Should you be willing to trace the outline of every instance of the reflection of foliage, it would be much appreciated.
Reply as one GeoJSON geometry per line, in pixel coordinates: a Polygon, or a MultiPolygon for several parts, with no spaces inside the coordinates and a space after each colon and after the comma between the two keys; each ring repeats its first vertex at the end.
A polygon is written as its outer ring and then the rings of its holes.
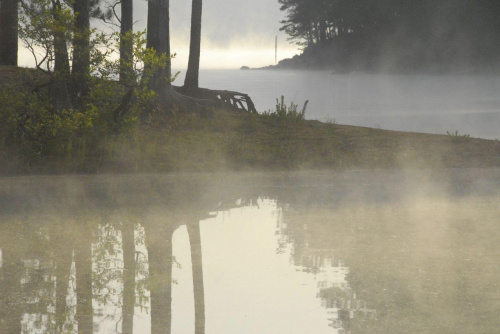
{"type": "Polygon", "coordinates": [[[140,307],[141,311],[145,311],[148,312],[148,308],[147,306],[149,303],[148,281],[149,273],[148,260],[147,255],[139,248],[144,248],[145,242],[145,232],[144,228],[140,225],[136,223],[135,232],[136,230],[135,241],[136,249],[135,253],[136,265],[136,291],[135,306],[140,307]]]}
{"type": "Polygon", "coordinates": [[[123,264],[121,259],[122,255],[121,244],[121,239],[117,231],[110,223],[99,227],[98,240],[93,249],[93,255],[95,266],[93,273],[93,281],[94,297],[100,305],[106,305],[110,303],[117,307],[121,307],[121,301],[118,297],[121,292],[112,286],[122,282],[122,278],[123,264]]]}
{"type": "Polygon", "coordinates": [[[325,288],[320,290],[319,294],[320,298],[322,298],[330,300],[335,300],[341,298],[348,298],[349,296],[348,292],[345,290],[338,287],[331,287],[329,288],[325,288]]]}
{"type": "MultiPolygon", "coordinates": [[[[123,303],[123,289],[123,270],[124,266],[123,259],[123,251],[122,234],[112,224],[107,224],[99,226],[98,237],[97,243],[93,246],[93,254],[94,262],[93,281],[94,297],[102,309],[103,321],[108,320],[112,320],[118,322],[122,320],[119,317],[123,303]],[[109,313],[103,308],[109,308],[110,306],[114,308],[117,313],[109,313]]],[[[149,295],[147,288],[148,267],[146,254],[141,250],[144,246],[144,229],[137,223],[134,229],[136,270],[135,277],[135,306],[139,307],[143,310],[148,311],[149,295]]]]}
{"type": "Polygon", "coordinates": [[[19,242],[25,245],[21,249],[16,244],[14,252],[19,252],[18,256],[22,259],[20,264],[22,271],[20,278],[21,287],[20,294],[15,297],[19,303],[23,306],[27,317],[22,320],[23,325],[34,333],[49,332],[54,329],[55,300],[54,295],[55,287],[54,264],[50,250],[50,241],[48,233],[44,226],[25,226],[24,231],[19,231],[15,238],[19,242]]]}

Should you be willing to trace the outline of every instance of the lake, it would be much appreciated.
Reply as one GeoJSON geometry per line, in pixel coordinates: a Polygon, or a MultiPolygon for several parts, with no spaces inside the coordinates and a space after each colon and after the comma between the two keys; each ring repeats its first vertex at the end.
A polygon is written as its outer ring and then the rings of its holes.
{"type": "Polygon", "coordinates": [[[499,231],[500,169],[473,169],[469,170],[423,171],[380,170],[376,171],[265,173],[241,174],[62,176],[0,178],[0,333],[56,333],[58,328],[70,333],[128,333],[196,333],[219,334],[246,333],[496,333],[500,327],[500,302],[499,231]]]}
{"type": "MultiPolygon", "coordinates": [[[[382,128],[383,129],[442,134],[456,131],[476,137],[492,139],[500,138],[500,96],[500,76],[490,75],[374,75],[358,73],[344,74],[333,74],[328,71],[214,70],[200,70],[200,87],[233,90],[249,94],[259,112],[274,108],[276,98],[284,95],[287,102],[293,101],[301,106],[306,99],[310,101],[305,118],[326,121],[334,121],[344,124],[382,128]]],[[[175,83],[182,84],[186,72],[182,71],[175,83]]]]}

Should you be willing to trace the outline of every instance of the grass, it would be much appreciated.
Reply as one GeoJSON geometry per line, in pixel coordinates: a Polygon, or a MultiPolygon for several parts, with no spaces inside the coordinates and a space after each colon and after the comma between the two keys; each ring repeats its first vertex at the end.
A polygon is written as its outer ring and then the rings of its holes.
{"type": "Polygon", "coordinates": [[[156,115],[149,124],[137,124],[128,134],[107,138],[100,156],[91,156],[82,160],[88,165],[53,165],[58,161],[44,161],[42,166],[52,166],[56,169],[75,168],[79,171],[128,172],[169,172],[238,170],[292,170],[317,169],[404,168],[496,167],[500,166],[500,142],[470,138],[466,141],[451,142],[447,136],[399,132],[323,123],[316,121],[282,122],[277,118],[218,110],[212,119],[203,118],[195,114],[179,114],[169,117],[156,115]]]}
{"type": "MultiPolygon", "coordinates": [[[[5,143],[0,142],[0,174],[130,172],[186,172],[209,171],[339,169],[382,168],[445,168],[500,167],[500,142],[467,137],[454,140],[454,135],[435,135],[392,131],[336,124],[332,121],[326,122],[303,120],[283,121],[284,118],[223,110],[215,110],[213,116],[208,118],[195,113],[180,113],[170,116],[155,113],[148,122],[134,125],[125,133],[100,136],[97,149],[91,150],[83,143],[66,155],[36,156],[29,161],[5,143]]],[[[290,109],[278,101],[277,105],[284,110],[290,109]]],[[[5,81],[1,75],[7,73],[0,68],[0,81],[5,81]]]]}

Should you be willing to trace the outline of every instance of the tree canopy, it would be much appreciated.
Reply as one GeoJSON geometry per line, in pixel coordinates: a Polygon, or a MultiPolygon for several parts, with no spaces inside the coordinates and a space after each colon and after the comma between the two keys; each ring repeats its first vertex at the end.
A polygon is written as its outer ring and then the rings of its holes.
{"type": "Polygon", "coordinates": [[[286,18],[282,22],[281,30],[286,32],[292,40],[303,46],[305,52],[324,53],[328,55],[318,60],[325,64],[354,67],[377,68],[385,66],[397,69],[420,69],[425,68],[448,69],[473,67],[492,64],[498,60],[500,52],[499,44],[500,36],[500,2],[493,0],[442,0],[438,1],[426,0],[418,1],[404,0],[278,0],[281,5],[281,10],[286,12],[286,18]]]}

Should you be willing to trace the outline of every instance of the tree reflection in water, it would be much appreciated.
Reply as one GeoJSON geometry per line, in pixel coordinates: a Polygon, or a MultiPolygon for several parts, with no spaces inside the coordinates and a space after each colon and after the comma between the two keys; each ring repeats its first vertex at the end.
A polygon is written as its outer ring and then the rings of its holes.
{"type": "MultiPolygon", "coordinates": [[[[134,325],[134,309],[141,309],[151,313],[151,333],[170,333],[172,298],[172,234],[179,225],[165,224],[148,224],[141,233],[142,226],[122,222],[120,231],[112,225],[68,223],[66,219],[60,225],[54,222],[46,223],[34,220],[32,225],[29,221],[13,224],[2,221],[0,228],[1,261],[0,274],[0,333],[132,333],[134,325]],[[140,251],[140,246],[145,247],[147,252],[140,251]]],[[[192,250],[192,264],[195,310],[195,333],[200,334],[204,333],[205,318],[201,245],[199,223],[195,221],[187,224],[192,250]]]]}
{"type": "MultiPolygon", "coordinates": [[[[244,205],[261,196],[277,199],[283,213],[278,252],[286,252],[284,264],[291,273],[287,256],[292,249],[292,263],[303,277],[317,277],[316,285],[306,287],[296,299],[301,305],[312,294],[312,300],[307,300],[308,313],[288,299],[295,291],[290,279],[279,279],[274,287],[263,279],[255,289],[264,299],[251,299],[256,295],[252,289],[242,291],[251,303],[230,294],[223,302],[257,310],[267,329],[272,325],[275,334],[290,323],[309,326],[313,314],[326,330],[339,333],[341,329],[361,333],[384,333],[393,332],[492,333],[499,328],[497,283],[500,276],[498,263],[499,172],[482,170],[479,174],[471,171],[422,176],[391,171],[315,174],[279,174],[211,181],[199,176],[117,176],[16,178],[0,180],[0,333],[110,333],[114,332],[131,333],[144,314],[151,315],[152,333],[170,333],[172,318],[172,235],[179,226],[186,225],[191,247],[196,333],[203,333],[205,325],[204,296],[212,303],[220,295],[207,293],[220,270],[235,267],[240,262],[268,263],[264,273],[271,274],[276,267],[267,252],[256,258],[254,252],[265,237],[266,252],[268,244],[272,255],[276,242],[274,224],[269,235],[246,235],[254,232],[257,224],[242,232],[240,222],[233,227],[238,237],[228,237],[218,260],[227,254],[235,263],[210,266],[209,246],[221,241],[224,237],[215,233],[205,247],[206,260],[203,275],[199,223],[210,212],[244,205]],[[271,303],[269,296],[279,290],[290,312],[285,316],[280,306],[271,303]],[[246,261],[231,253],[242,248],[240,238],[249,241],[246,261]],[[328,309],[331,324],[340,328],[328,328],[325,315],[328,309]],[[250,200],[235,204],[235,199],[244,197],[250,200]]],[[[238,310],[219,304],[223,326],[228,316],[239,317],[238,310]]],[[[230,274],[225,283],[235,295],[242,289],[239,280],[230,274]]],[[[244,275],[257,280],[260,271],[248,268],[244,275]]]]}
{"type": "MultiPolygon", "coordinates": [[[[151,318],[151,333],[170,333],[172,308],[172,234],[180,225],[187,225],[192,252],[192,266],[195,313],[195,334],[205,333],[205,319],[202,259],[199,220],[207,216],[208,207],[219,207],[218,202],[205,204],[197,201],[191,194],[203,193],[188,184],[189,188],[161,194],[154,193],[147,195],[158,202],[145,206],[141,202],[124,206],[109,190],[97,185],[81,184],[70,191],[72,197],[50,195],[48,200],[42,196],[51,191],[43,187],[34,190],[44,194],[37,198],[36,194],[23,194],[18,198],[12,196],[12,202],[19,201],[20,205],[5,206],[10,212],[0,215],[0,246],[1,254],[0,277],[0,333],[133,333],[135,312],[149,313],[151,318]],[[37,201],[29,202],[29,196],[34,196],[37,201]]],[[[129,204],[130,196],[124,199],[129,204]]]]}
{"type": "MultiPolygon", "coordinates": [[[[151,333],[170,333],[172,328],[172,299],[173,233],[180,226],[186,225],[191,252],[194,305],[194,332],[200,334],[205,333],[205,298],[200,227],[200,221],[209,217],[210,212],[256,203],[256,199],[263,194],[292,203],[284,188],[252,189],[247,192],[236,189],[221,196],[194,182],[183,182],[182,186],[171,187],[152,178],[149,182],[137,182],[131,186],[122,180],[119,187],[112,183],[103,185],[99,182],[64,183],[57,188],[43,183],[30,192],[10,201],[18,203],[9,207],[11,212],[0,216],[0,247],[2,251],[0,333],[19,333],[22,325],[25,333],[131,333],[143,315],[150,316],[151,333]],[[31,265],[34,269],[28,269],[26,260],[44,265],[31,265]],[[29,276],[30,284],[22,283],[23,275],[29,276]],[[129,188],[138,190],[131,195],[129,188]]],[[[314,243],[301,224],[290,224],[283,232],[294,236],[286,240],[293,243],[295,265],[317,274],[324,270],[330,251],[313,266],[304,263],[305,259],[312,256],[314,243]],[[292,228],[299,229],[290,234],[292,228]]],[[[344,310],[353,310],[354,293],[343,285],[341,292],[326,285],[319,288],[318,294],[329,306],[338,305],[336,319],[347,320],[344,310]],[[340,306],[342,298],[352,306],[340,306]]],[[[357,314],[367,307],[361,305],[355,307],[357,314]]],[[[338,264],[332,267],[344,268],[338,264]]]]}
{"type": "MultiPolygon", "coordinates": [[[[329,319],[329,326],[338,330],[338,333],[350,333],[352,321],[368,321],[377,319],[377,310],[367,308],[367,303],[357,297],[356,293],[349,284],[348,275],[350,270],[343,259],[336,255],[336,244],[332,242],[331,233],[325,233],[324,224],[321,220],[326,218],[311,213],[310,209],[297,204],[294,209],[282,204],[283,212],[283,217],[278,223],[279,233],[277,253],[282,253],[291,243],[291,262],[296,266],[296,270],[314,275],[318,287],[317,297],[321,299],[321,305],[328,310],[329,319]],[[304,215],[304,211],[309,213],[304,215]]],[[[328,225],[332,225],[331,217],[326,216],[328,225]]]]}

